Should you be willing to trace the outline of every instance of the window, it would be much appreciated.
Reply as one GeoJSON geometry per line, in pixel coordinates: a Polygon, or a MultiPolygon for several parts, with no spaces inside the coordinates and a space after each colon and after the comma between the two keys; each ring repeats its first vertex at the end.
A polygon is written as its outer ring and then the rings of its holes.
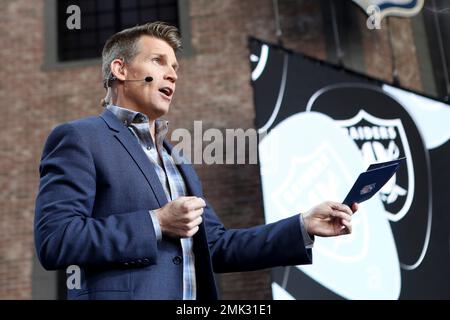
{"type": "Polygon", "coordinates": [[[46,0],[45,6],[46,40],[46,50],[44,68],[49,67],[87,65],[93,63],[97,63],[101,57],[101,52],[105,42],[111,35],[121,30],[141,24],[154,21],[165,21],[178,27],[183,38],[183,55],[189,55],[191,51],[189,35],[189,27],[187,23],[188,10],[186,1],[178,0],[46,0]],[[69,29],[67,24],[74,12],[67,13],[67,9],[74,4],[80,8],[80,29],[73,28],[69,29]]]}

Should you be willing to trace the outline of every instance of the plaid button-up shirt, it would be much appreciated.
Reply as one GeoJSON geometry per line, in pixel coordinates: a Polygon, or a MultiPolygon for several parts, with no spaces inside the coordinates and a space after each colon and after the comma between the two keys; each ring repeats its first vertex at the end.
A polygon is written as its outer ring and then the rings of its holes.
{"type": "MultiPolygon", "coordinates": [[[[168,122],[164,120],[158,119],[155,122],[155,144],[151,136],[148,117],[141,113],[113,105],[108,105],[107,109],[113,113],[124,125],[128,127],[138,140],[149,160],[155,165],[155,169],[169,202],[183,196],[187,196],[186,185],[173,159],[164,148],[163,142],[168,131],[168,122]]],[[[196,288],[195,267],[193,249],[193,238],[182,238],[181,242],[183,257],[183,300],[196,300],[196,288]]],[[[153,211],[149,210],[158,240],[162,239],[159,223],[153,211]]]]}

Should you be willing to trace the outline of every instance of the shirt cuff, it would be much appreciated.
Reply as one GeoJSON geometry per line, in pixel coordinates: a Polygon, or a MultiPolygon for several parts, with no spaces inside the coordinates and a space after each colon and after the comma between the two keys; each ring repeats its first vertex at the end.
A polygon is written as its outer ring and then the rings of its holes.
{"type": "Polygon", "coordinates": [[[306,230],[304,223],[303,216],[302,214],[299,215],[300,223],[300,227],[304,244],[306,249],[312,249],[314,244],[314,235],[312,239],[306,230]]]}
{"type": "Polygon", "coordinates": [[[152,220],[155,233],[157,241],[160,241],[162,238],[162,234],[159,222],[156,216],[156,214],[154,210],[149,210],[149,213],[152,220]]]}

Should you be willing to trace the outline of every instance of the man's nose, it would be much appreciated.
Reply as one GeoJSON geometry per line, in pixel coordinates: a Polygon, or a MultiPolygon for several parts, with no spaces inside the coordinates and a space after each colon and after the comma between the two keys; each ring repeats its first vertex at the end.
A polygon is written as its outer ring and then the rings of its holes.
{"type": "Polygon", "coordinates": [[[167,73],[165,77],[165,79],[166,79],[174,83],[177,81],[178,77],[176,71],[172,68],[170,68],[170,69],[167,73]]]}

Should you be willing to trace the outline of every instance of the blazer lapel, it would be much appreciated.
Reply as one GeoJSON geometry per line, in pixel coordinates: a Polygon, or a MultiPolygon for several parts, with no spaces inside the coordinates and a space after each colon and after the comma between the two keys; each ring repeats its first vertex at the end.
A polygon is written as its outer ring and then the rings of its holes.
{"type": "Polygon", "coordinates": [[[127,127],[125,127],[113,113],[106,109],[100,116],[106,123],[111,130],[114,131],[114,135],[126,150],[137,165],[145,177],[157,199],[158,202],[161,207],[166,204],[168,200],[162,187],[153,165],[143,150],[136,138],[127,127]]]}

